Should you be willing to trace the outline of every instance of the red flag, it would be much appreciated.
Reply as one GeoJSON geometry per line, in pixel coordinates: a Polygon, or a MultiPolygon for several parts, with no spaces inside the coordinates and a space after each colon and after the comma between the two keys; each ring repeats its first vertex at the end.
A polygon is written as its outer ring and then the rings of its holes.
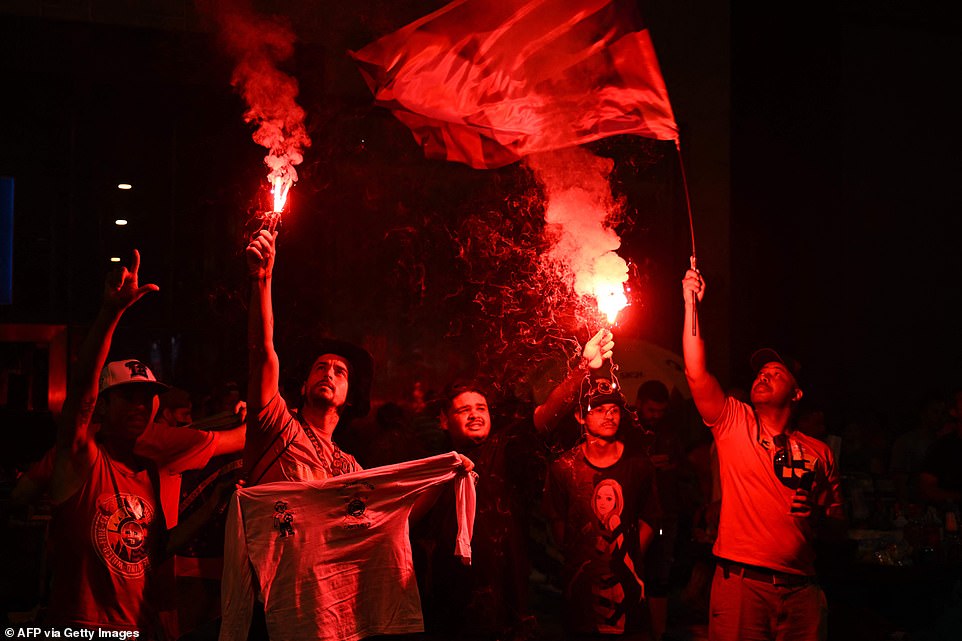
{"type": "Polygon", "coordinates": [[[642,26],[633,0],[456,0],[437,11],[352,53],[378,104],[387,107],[410,128],[428,157],[462,162],[478,169],[504,166],[528,154],[576,145],[623,133],[664,140],[677,140],[678,132],[648,30],[642,26]]]}

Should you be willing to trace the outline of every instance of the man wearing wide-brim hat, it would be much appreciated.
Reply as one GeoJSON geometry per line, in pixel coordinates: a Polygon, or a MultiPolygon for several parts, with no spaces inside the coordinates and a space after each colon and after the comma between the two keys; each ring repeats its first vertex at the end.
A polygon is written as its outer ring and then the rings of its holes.
{"type": "Polygon", "coordinates": [[[354,457],[340,449],[332,440],[337,425],[367,415],[370,404],[369,396],[374,366],[373,359],[366,350],[349,342],[322,337],[302,348],[301,407],[293,412],[279,392],[280,366],[273,338],[274,323],[271,288],[277,233],[261,229],[246,248],[247,265],[252,282],[248,336],[249,348],[248,429],[244,458],[245,479],[249,486],[274,481],[305,481],[325,479],[361,469],[354,457]]]}

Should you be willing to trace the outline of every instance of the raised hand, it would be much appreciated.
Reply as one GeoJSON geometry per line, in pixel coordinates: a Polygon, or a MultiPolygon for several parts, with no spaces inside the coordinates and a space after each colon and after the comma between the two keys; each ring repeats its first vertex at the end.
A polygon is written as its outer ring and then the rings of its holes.
{"type": "Polygon", "coordinates": [[[699,271],[690,268],[686,273],[683,283],[683,295],[686,302],[692,301],[692,292],[697,298],[698,303],[703,299],[705,289],[705,282],[699,271]]]}
{"type": "Polygon", "coordinates": [[[245,253],[250,276],[258,278],[271,278],[276,251],[275,243],[278,231],[272,232],[262,229],[256,233],[247,247],[245,253]]]}
{"type": "Polygon", "coordinates": [[[605,359],[609,359],[612,357],[614,345],[613,334],[609,329],[603,328],[596,333],[585,345],[582,355],[585,362],[590,369],[597,369],[601,367],[605,359]]]}
{"type": "Polygon", "coordinates": [[[104,305],[119,311],[123,311],[132,305],[143,296],[149,292],[159,291],[159,287],[155,284],[138,285],[138,273],[140,265],[140,255],[138,250],[134,249],[132,263],[129,269],[122,266],[118,269],[111,272],[106,279],[104,291],[104,305]]]}

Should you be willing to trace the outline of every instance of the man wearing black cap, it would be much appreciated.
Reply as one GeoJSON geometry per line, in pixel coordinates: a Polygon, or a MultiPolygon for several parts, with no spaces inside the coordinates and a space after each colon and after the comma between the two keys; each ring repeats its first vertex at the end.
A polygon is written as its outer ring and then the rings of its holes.
{"type": "Polygon", "coordinates": [[[274,319],[271,296],[271,284],[277,233],[260,230],[246,249],[247,264],[252,282],[249,323],[249,368],[248,411],[249,423],[244,458],[245,473],[248,486],[274,481],[306,481],[323,479],[359,470],[360,466],[353,456],[341,450],[332,440],[335,428],[341,423],[368,414],[370,388],[373,372],[373,359],[366,350],[345,341],[324,338],[304,350],[309,357],[301,391],[303,402],[299,410],[291,412],[279,392],[279,361],[273,342],[274,319]]]}
{"type": "Polygon", "coordinates": [[[647,457],[624,445],[619,436],[619,429],[627,414],[624,397],[614,380],[599,378],[590,381],[588,391],[582,395],[575,418],[584,428],[584,441],[563,454],[549,466],[544,495],[545,513],[564,558],[564,589],[568,630],[574,638],[598,639],[600,635],[629,635],[623,638],[649,639],[649,625],[644,607],[643,557],[653,538],[652,524],[660,519],[654,467],[647,457]]]}
{"type": "Polygon", "coordinates": [[[701,273],[691,268],[683,281],[685,312],[683,345],[686,374],[697,410],[712,431],[718,451],[722,501],[718,533],[713,551],[718,560],[712,585],[709,636],[714,641],[735,641],[745,639],[825,639],[826,630],[826,601],[815,579],[813,544],[816,528],[826,516],[837,524],[843,519],[838,469],[829,446],[792,428],[792,412],[803,393],[798,381],[799,364],[770,349],[757,350],[750,360],[756,376],[750,391],[751,405],[727,397],[717,379],[707,370],[704,345],[695,305],[703,297],[705,286],[701,273]]]}

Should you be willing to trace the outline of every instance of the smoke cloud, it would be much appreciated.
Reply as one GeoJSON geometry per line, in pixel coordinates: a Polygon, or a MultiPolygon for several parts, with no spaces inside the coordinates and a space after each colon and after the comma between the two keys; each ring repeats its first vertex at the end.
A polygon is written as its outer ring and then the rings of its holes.
{"type": "Polygon", "coordinates": [[[612,196],[609,177],[613,168],[613,159],[597,157],[579,146],[528,156],[527,162],[544,191],[546,232],[552,247],[542,258],[541,269],[553,272],[562,280],[570,285],[579,297],[592,299],[603,308],[611,296],[623,293],[623,284],[628,280],[629,270],[626,261],[616,253],[622,242],[614,229],[623,216],[624,202],[612,196]]]}
{"type": "Polygon", "coordinates": [[[305,126],[305,111],[297,102],[299,88],[298,81],[278,68],[279,63],[289,60],[294,52],[295,34],[283,17],[258,15],[248,0],[204,0],[197,5],[216,25],[219,40],[227,53],[236,63],[230,83],[248,104],[243,120],[254,125],[253,141],[269,150],[264,162],[269,168],[268,180],[272,186],[280,182],[288,187],[298,179],[295,167],[303,162],[304,149],[312,145],[305,126]]]}

